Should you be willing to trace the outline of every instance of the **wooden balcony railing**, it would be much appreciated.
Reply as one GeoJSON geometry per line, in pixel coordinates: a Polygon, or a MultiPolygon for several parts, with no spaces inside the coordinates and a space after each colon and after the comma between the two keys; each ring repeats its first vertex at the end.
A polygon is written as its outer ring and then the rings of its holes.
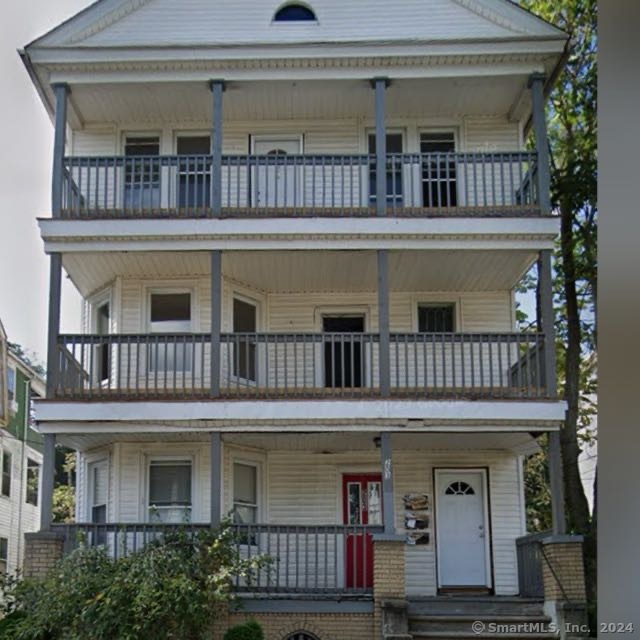
{"type": "MultiPolygon", "coordinates": [[[[338,525],[233,524],[232,528],[234,545],[237,556],[245,559],[257,556],[266,556],[269,560],[264,568],[260,568],[250,579],[235,577],[235,589],[241,592],[269,594],[337,594],[370,595],[373,587],[373,556],[372,535],[384,532],[382,526],[362,525],[338,525]]],[[[117,558],[135,553],[151,542],[164,539],[165,535],[181,531],[189,535],[196,535],[198,531],[211,529],[209,524],[119,523],[115,524],[72,523],[52,525],[53,530],[64,535],[64,552],[69,553],[81,544],[88,546],[104,546],[112,557],[117,558]]]]}
{"type": "MultiPolygon", "coordinates": [[[[222,398],[358,398],[380,395],[380,343],[378,333],[228,333],[221,336],[220,360],[214,368],[219,367],[222,398]]],[[[391,395],[397,397],[462,397],[529,398],[546,396],[542,333],[391,333],[389,349],[391,395]]],[[[54,397],[76,399],[135,398],[210,398],[212,364],[210,334],[129,334],[101,335],[60,335],[54,382],[54,397]]]]}
{"type": "Polygon", "coordinates": [[[516,540],[516,544],[518,567],[518,576],[520,596],[538,598],[544,598],[544,588],[542,570],[543,555],[542,554],[542,540],[551,534],[547,531],[542,533],[530,534],[521,537],[516,540]]]}
{"type": "MultiPolygon", "coordinates": [[[[231,217],[272,216],[376,216],[376,159],[374,155],[224,155],[217,173],[213,171],[213,156],[204,155],[81,157],[64,158],[61,216],[67,218],[208,217],[215,215],[231,217]],[[213,186],[218,187],[221,197],[221,210],[215,213],[211,207],[213,186]],[[217,185],[213,184],[213,175],[220,175],[217,185]]],[[[537,156],[536,152],[388,153],[386,163],[387,216],[515,216],[540,215],[536,174],[537,156]]]]}

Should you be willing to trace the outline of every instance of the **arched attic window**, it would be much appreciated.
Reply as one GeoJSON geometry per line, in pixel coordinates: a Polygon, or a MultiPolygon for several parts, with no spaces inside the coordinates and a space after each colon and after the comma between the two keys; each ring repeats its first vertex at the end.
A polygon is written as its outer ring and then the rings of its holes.
{"type": "Polygon", "coordinates": [[[289,3],[279,8],[276,12],[273,18],[274,22],[313,22],[317,21],[314,11],[306,5],[298,3],[289,3]]]}

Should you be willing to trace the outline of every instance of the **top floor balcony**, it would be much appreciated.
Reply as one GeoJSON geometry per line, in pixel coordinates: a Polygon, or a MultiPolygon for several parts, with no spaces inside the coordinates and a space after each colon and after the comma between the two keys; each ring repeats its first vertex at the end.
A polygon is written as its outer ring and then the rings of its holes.
{"type": "Polygon", "coordinates": [[[53,177],[53,217],[67,220],[330,217],[500,217],[516,218],[548,216],[548,157],[542,144],[544,129],[540,108],[533,114],[528,105],[542,96],[543,80],[540,76],[498,76],[482,78],[351,79],[287,81],[225,81],[139,84],[107,86],[97,84],[55,85],[57,139],[53,177]],[[526,150],[523,139],[535,114],[537,150],[526,150]]]}
{"type": "MultiPolygon", "coordinates": [[[[301,154],[294,138],[263,140],[264,154],[222,155],[216,168],[215,156],[210,154],[158,155],[158,143],[149,137],[136,139],[128,146],[131,156],[65,156],[62,177],[62,205],[60,217],[71,219],[247,217],[365,217],[378,215],[378,164],[375,154],[301,154]]],[[[456,152],[448,135],[439,140],[425,135],[420,138],[423,151],[415,153],[386,153],[384,160],[384,214],[396,217],[415,216],[419,217],[458,216],[518,217],[540,215],[537,181],[537,153],[529,151],[456,152]],[[442,150],[427,151],[430,147],[442,150]]],[[[387,136],[388,148],[401,141],[398,136],[387,136]]],[[[208,144],[208,137],[193,137],[192,141],[208,144]]]]}

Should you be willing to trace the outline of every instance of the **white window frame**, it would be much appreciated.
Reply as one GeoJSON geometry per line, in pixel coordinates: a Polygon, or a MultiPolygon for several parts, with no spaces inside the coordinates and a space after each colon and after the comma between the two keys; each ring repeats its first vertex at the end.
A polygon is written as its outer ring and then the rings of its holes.
{"type": "Polygon", "coordinates": [[[87,522],[92,522],[92,515],[94,488],[94,478],[93,469],[99,465],[104,464],[106,468],[107,482],[106,511],[106,520],[109,521],[109,517],[111,504],[111,477],[110,456],[108,455],[100,454],[96,456],[90,456],[85,459],[84,464],[86,483],[86,498],[84,508],[86,516],[87,522]]]}
{"type": "MultiPolygon", "coordinates": [[[[421,134],[442,134],[449,133],[453,134],[454,148],[453,152],[456,153],[464,151],[461,144],[461,135],[459,126],[418,126],[416,143],[419,153],[421,150],[421,134]]],[[[465,187],[465,176],[456,168],[456,186],[457,206],[462,206],[466,204],[464,201],[465,187]]],[[[421,172],[417,175],[420,193],[419,194],[420,202],[422,202],[422,177],[421,172]]]]}
{"type": "Polygon", "coordinates": [[[263,473],[263,462],[258,460],[239,455],[234,455],[231,459],[231,463],[230,486],[231,514],[235,513],[235,503],[234,468],[236,464],[239,464],[256,468],[256,523],[261,523],[264,518],[264,505],[263,486],[264,482],[263,473]]]}
{"type": "Polygon", "coordinates": [[[178,294],[190,294],[190,312],[191,316],[189,333],[197,333],[199,329],[199,304],[196,299],[196,292],[197,288],[194,282],[185,283],[177,283],[157,284],[148,284],[144,286],[144,305],[142,321],[143,325],[141,328],[143,332],[153,333],[151,318],[151,295],[178,294]]]}
{"type": "Polygon", "coordinates": [[[10,500],[12,496],[13,484],[13,469],[14,461],[12,452],[5,447],[0,447],[0,497],[10,500]],[[8,495],[4,493],[2,488],[4,476],[4,466],[5,456],[8,454],[10,457],[9,480],[9,491],[8,495]]]}
{"type": "Polygon", "coordinates": [[[6,388],[7,390],[7,398],[9,406],[8,408],[10,412],[14,410],[13,405],[16,401],[17,379],[17,369],[14,365],[8,364],[7,367],[6,388]],[[13,389],[10,388],[9,381],[9,372],[13,372],[13,389]]]}
{"type": "MultiPolygon", "coordinates": [[[[163,155],[163,144],[164,132],[158,129],[138,130],[133,130],[121,129],[119,135],[120,155],[124,158],[126,148],[127,138],[158,138],[159,157],[163,155]]],[[[166,177],[169,167],[160,166],[160,206],[164,207],[168,206],[168,194],[165,193],[168,183],[166,177]]],[[[125,193],[125,173],[123,168],[121,176],[119,191],[115,196],[120,198],[120,206],[124,205],[125,193]]]]}
{"type": "Polygon", "coordinates": [[[5,546],[6,548],[6,557],[0,556],[0,573],[4,574],[8,572],[9,558],[10,539],[7,534],[7,536],[1,535],[0,539],[6,542],[5,546]]]}
{"type": "Polygon", "coordinates": [[[458,296],[424,294],[422,295],[414,295],[411,297],[412,313],[412,329],[413,333],[419,333],[419,306],[438,306],[453,305],[454,309],[453,315],[454,317],[454,333],[459,333],[463,332],[462,303],[462,299],[458,296]]]}
{"type": "MultiPolygon", "coordinates": [[[[149,454],[145,456],[145,488],[143,502],[144,522],[152,522],[150,510],[151,506],[150,501],[150,468],[154,462],[181,464],[189,463],[191,470],[191,504],[189,512],[190,516],[187,522],[190,523],[196,522],[199,515],[197,507],[197,488],[196,484],[197,480],[195,455],[191,454],[165,455],[153,454],[149,454]]],[[[167,507],[170,508],[179,508],[177,507],[167,507]]]]}
{"type": "MultiPolygon", "coordinates": [[[[228,306],[228,323],[229,333],[233,333],[234,325],[234,301],[235,299],[251,305],[255,307],[256,315],[256,333],[262,332],[265,325],[266,306],[264,296],[247,289],[240,287],[234,285],[231,290],[230,303],[228,306]]],[[[231,358],[231,370],[228,371],[228,378],[232,383],[236,381],[245,386],[259,386],[260,382],[266,378],[266,360],[265,353],[268,345],[264,343],[258,343],[255,350],[256,356],[256,380],[251,380],[233,375],[233,358],[231,358]]],[[[226,354],[222,354],[221,361],[226,362],[226,354]]],[[[232,345],[230,344],[225,348],[232,349],[232,345]]],[[[233,352],[229,355],[233,356],[233,352]]]]}
{"type": "Polygon", "coordinates": [[[428,300],[418,299],[414,306],[414,325],[415,333],[420,333],[419,328],[419,307],[436,307],[453,306],[453,326],[452,333],[460,333],[459,303],[458,301],[449,299],[435,300],[428,300]]]}
{"type": "MultiPolygon", "coordinates": [[[[317,333],[323,333],[323,319],[328,316],[337,317],[364,317],[364,328],[363,333],[368,333],[372,331],[371,326],[371,309],[369,305],[361,305],[345,306],[338,305],[334,306],[319,306],[314,309],[314,322],[317,333]]],[[[324,376],[324,352],[322,343],[317,343],[314,349],[315,359],[316,379],[323,384],[324,376]]],[[[370,376],[370,359],[372,355],[366,348],[366,342],[363,349],[364,367],[363,375],[362,379],[363,387],[370,387],[372,383],[370,376]]]]}

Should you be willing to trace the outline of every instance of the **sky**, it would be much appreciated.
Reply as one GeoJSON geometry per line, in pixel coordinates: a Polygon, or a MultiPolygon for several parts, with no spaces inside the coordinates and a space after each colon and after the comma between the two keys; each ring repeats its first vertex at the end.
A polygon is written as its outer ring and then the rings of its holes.
{"type": "MultiPolygon", "coordinates": [[[[46,351],[48,289],[48,263],[39,234],[36,218],[50,215],[51,168],[53,135],[53,126],[16,51],[92,2],[88,0],[24,0],[20,3],[10,3],[5,0],[2,4],[0,26],[0,76],[2,83],[0,106],[0,138],[3,142],[3,151],[0,155],[0,317],[10,340],[37,354],[43,361],[46,351]]],[[[80,324],[80,301],[75,289],[65,278],[62,300],[62,326],[65,331],[78,331],[80,324]]]]}

